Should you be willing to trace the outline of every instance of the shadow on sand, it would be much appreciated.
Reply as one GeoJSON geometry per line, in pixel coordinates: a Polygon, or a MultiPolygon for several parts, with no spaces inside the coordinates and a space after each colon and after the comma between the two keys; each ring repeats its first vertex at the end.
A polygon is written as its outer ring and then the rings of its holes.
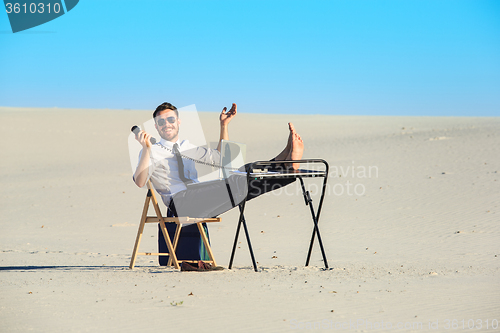
{"type": "Polygon", "coordinates": [[[110,271],[108,272],[125,271],[135,271],[142,272],[147,271],[151,273],[161,273],[176,272],[178,271],[170,267],[150,266],[135,266],[134,270],[130,270],[128,266],[0,266],[0,271],[17,271],[21,272],[26,271],[44,271],[42,270],[51,271],[99,271],[103,272],[110,271]]]}

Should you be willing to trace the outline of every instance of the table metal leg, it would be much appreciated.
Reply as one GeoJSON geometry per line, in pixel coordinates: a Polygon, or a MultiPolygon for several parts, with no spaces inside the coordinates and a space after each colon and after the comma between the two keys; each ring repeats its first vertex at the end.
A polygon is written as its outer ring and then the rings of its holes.
{"type": "Polygon", "coordinates": [[[322,240],[320,234],[318,225],[319,215],[321,207],[323,201],[324,193],[325,186],[323,186],[323,191],[318,209],[318,214],[316,215],[312,204],[312,200],[308,191],[306,191],[303,179],[300,177],[298,177],[300,181],[306,205],[308,205],[310,208],[311,215],[314,223],[314,227],[313,232],[310,243],[307,257],[305,266],[309,266],[310,259],[315,238],[316,233],[318,236],[318,240],[324,263],[326,268],[328,268],[328,265],[324,249],[322,240]]]}
{"type": "Polygon", "coordinates": [[[233,245],[233,247],[228,268],[229,269],[233,268],[232,267],[234,256],[236,249],[238,241],[241,225],[243,225],[251,257],[254,269],[256,272],[258,271],[253,251],[245,219],[244,214],[244,208],[245,202],[244,202],[239,206],[240,212],[240,216],[233,245]]]}
{"type": "Polygon", "coordinates": [[[228,269],[231,269],[237,244],[239,235],[240,229],[242,223],[241,220],[241,216],[238,222],[237,228],[234,241],[232,250],[230,260],[228,267],[228,269]]]}
{"type": "Polygon", "coordinates": [[[253,266],[256,273],[258,271],[257,267],[256,262],[251,244],[249,235],[245,219],[243,218],[243,222],[244,229],[246,236],[249,249],[252,261],[253,266]]]}

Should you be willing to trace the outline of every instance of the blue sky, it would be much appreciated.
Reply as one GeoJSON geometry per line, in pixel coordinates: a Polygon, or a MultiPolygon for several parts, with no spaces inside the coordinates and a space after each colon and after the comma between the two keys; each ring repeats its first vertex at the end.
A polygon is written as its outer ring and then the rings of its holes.
{"type": "Polygon", "coordinates": [[[6,12],[0,13],[0,106],[136,109],[152,109],[166,100],[179,107],[194,104],[202,111],[217,111],[235,101],[244,112],[307,114],[476,116],[500,116],[500,1],[425,0],[259,1],[225,1],[81,0],[73,10],[50,22],[17,34],[12,34],[6,12]]]}

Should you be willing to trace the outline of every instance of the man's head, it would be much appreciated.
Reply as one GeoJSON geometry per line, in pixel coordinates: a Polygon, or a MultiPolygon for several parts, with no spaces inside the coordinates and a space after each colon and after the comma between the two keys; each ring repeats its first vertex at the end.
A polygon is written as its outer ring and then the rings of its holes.
{"type": "Polygon", "coordinates": [[[176,142],[178,139],[179,126],[181,121],[178,117],[178,112],[176,107],[169,103],[165,102],[158,106],[154,112],[153,116],[155,123],[155,127],[162,138],[168,141],[172,142],[176,142]]]}

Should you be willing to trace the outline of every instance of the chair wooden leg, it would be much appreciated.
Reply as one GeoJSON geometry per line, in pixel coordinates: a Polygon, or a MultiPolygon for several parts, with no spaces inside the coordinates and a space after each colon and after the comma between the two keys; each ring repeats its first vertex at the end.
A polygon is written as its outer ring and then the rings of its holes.
{"type": "Polygon", "coordinates": [[[162,220],[160,223],[164,238],[166,242],[169,253],[169,261],[172,260],[173,264],[173,265],[176,269],[180,269],[180,267],[176,256],[175,251],[173,248],[173,245],[171,241],[167,230],[165,224],[166,223],[162,220]]]}
{"type": "MultiPolygon", "coordinates": [[[[173,248],[175,253],[178,244],[179,236],[180,238],[180,233],[182,228],[182,224],[177,224],[176,230],[174,235],[173,248]]],[[[172,266],[172,261],[173,261],[171,256],[169,256],[169,260],[168,261],[167,266],[172,266]]]]}
{"type": "Polygon", "coordinates": [[[180,268],[172,243],[165,225],[164,217],[163,217],[156,198],[153,194],[152,196],[153,206],[156,214],[160,222],[161,229],[166,242],[169,253],[169,258],[171,258],[173,262],[174,267],[178,269],[180,268]]]}
{"type": "Polygon", "coordinates": [[[210,260],[213,262],[213,266],[216,267],[217,265],[207,237],[204,229],[202,223],[197,223],[198,228],[203,241],[206,249],[207,249],[210,260]]]}
{"type": "Polygon", "coordinates": [[[143,233],[149,205],[151,197],[150,199],[149,195],[145,201],[145,202],[141,219],[133,251],[129,268],[132,269],[134,268],[140,243],[142,238],[143,233]]]}

